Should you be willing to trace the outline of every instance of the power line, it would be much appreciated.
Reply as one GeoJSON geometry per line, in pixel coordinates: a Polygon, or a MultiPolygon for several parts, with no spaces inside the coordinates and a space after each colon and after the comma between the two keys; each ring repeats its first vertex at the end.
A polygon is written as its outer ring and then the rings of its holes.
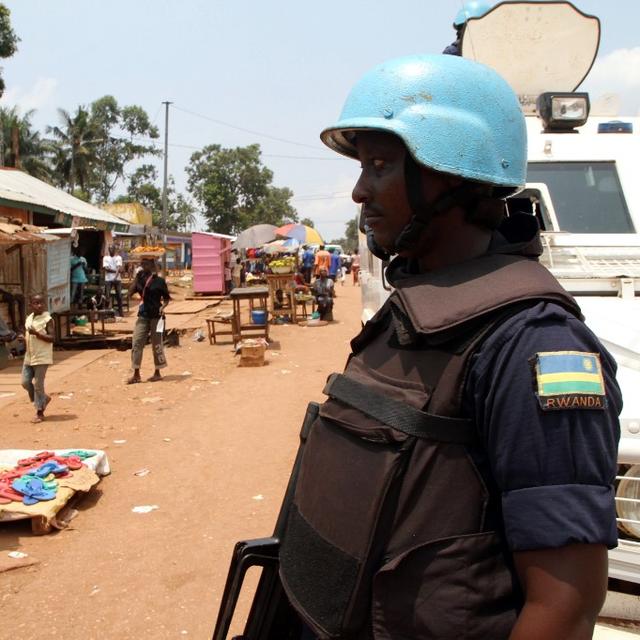
{"type": "Polygon", "coordinates": [[[335,194],[304,196],[293,196],[290,200],[303,201],[328,200],[350,198],[352,193],[348,192],[340,192],[335,194]]]}
{"type": "MultiPolygon", "coordinates": [[[[261,157],[267,157],[284,159],[303,160],[336,161],[349,161],[352,159],[342,156],[331,157],[309,156],[302,156],[282,154],[277,154],[261,153],[261,157]]],[[[161,150],[156,139],[145,137],[135,137],[131,138],[121,137],[116,137],[116,139],[128,141],[131,140],[139,142],[149,143],[157,149],[161,150]]],[[[203,150],[202,146],[189,145],[180,143],[168,143],[168,147],[172,147],[196,150],[203,150]]]]}
{"type": "Polygon", "coordinates": [[[284,143],[318,150],[323,148],[318,146],[285,139],[261,132],[244,128],[224,121],[191,111],[174,105],[173,108],[193,116],[201,118],[215,123],[224,126],[247,133],[259,136],[276,141],[284,143]]]}

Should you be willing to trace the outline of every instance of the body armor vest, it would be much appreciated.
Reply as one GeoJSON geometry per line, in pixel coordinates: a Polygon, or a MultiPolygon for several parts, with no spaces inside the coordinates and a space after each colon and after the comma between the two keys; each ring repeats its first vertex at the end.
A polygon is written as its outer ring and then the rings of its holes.
{"type": "Polygon", "coordinates": [[[498,496],[492,496],[474,462],[474,449],[483,447],[473,421],[463,415],[462,404],[469,360],[484,338],[507,317],[542,300],[558,303],[579,317],[579,307],[543,266],[522,256],[491,254],[435,272],[402,278],[384,306],[352,342],[352,352],[343,375],[332,375],[324,391],[329,397],[310,431],[281,549],[280,574],[285,591],[301,618],[322,638],[374,638],[378,640],[423,640],[451,638],[506,640],[522,603],[510,556],[501,531],[498,496]]]}

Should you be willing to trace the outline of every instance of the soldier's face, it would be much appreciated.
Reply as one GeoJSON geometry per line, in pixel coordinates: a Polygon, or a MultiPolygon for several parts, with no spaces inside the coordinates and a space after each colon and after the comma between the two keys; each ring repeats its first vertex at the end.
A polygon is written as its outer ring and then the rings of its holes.
{"type": "Polygon", "coordinates": [[[356,145],[361,165],[361,174],[354,188],[352,196],[355,202],[363,205],[363,213],[366,225],[372,229],[375,240],[381,246],[393,253],[396,238],[410,219],[412,214],[406,192],[404,168],[406,149],[402,141],[394,135],[384,133],[364,131],[357,133],[356,145]]]}
{"type": "MultiPolygon", "coordinates": [[[[408,200],[405,176],[405,160],[407,152],[405,144],[397,137],[388,133],[364,131],[357,133],[356,145],[362,169],[360,177],[354,188],[352,196],[355,202],[363,205],[365,224],[371,228],[376,242],[390,252],[395,254],[395,240],[414,215],[408,200]]],[[[430,204],[435,202],[446,192],[450,190],[457,179],[420,167],[422,197],[425,203],[430,204]]],[[[416,257],[429,253],[433,248],[434,239],[430,237],[432,225],[429,225],[416,245],[408,251],[401,252],[401,255],[416,257]]],[[[450,241],[446,237],[434,242],[450,241]]]]}

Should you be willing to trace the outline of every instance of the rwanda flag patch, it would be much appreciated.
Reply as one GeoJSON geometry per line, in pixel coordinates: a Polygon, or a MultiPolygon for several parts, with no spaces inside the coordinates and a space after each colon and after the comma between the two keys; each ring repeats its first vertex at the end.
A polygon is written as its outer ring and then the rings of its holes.
{"type": "Polygon", "coordinates": [[[588,409],[603,410],[606,406],[606,395],[599,354],[595,353],[568,351],[557,351],[555,352],[538,352],[533,360],[535,377],[536,392],[542,411],[573,409],[588,409]]]}

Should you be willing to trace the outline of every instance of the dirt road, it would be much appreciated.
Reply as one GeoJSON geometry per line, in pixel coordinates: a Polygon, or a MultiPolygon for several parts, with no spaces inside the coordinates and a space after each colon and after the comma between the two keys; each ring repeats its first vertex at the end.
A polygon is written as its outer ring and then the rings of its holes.
{"type": "MultiPolygon", "coordinates": [[[[321,400],[326,375],[343,367],[350,338],[359,330],[359,288],[338,286],[334,323],[324,327],[274,326],[268,367],[239,368],[228,344],[213,346],[184,337],[179,347],[168,350],[169,367],[163,382],[126,386],[123,382],[128,373],[129,353],[114,351],[53,384],[49,419],[38,426],[28,423],[33,411],[24,398],[0,409],[3,448],[95,448],[107,450],[113,472],[79,506],[80,513],[66,530],[34,538],[26,521],[0,525],[0,557],[18,549],[39,562],[29,567],[0,573],[0,638],[24,640],[46,637],[96,640],[194,638],[199,640],[210,637],[233,543],[239,539],[270,535],[295,451],[300,426],[308,400],[321,400]],[[133,506],[158,505],[158,509],[146,514],[132,513],[133,506]],[[133,474],[143,467],[151,470],[144,478],[133,474]]],[[[147,347],[142,373],[151,374],[150,353],[147,347]]]]}

